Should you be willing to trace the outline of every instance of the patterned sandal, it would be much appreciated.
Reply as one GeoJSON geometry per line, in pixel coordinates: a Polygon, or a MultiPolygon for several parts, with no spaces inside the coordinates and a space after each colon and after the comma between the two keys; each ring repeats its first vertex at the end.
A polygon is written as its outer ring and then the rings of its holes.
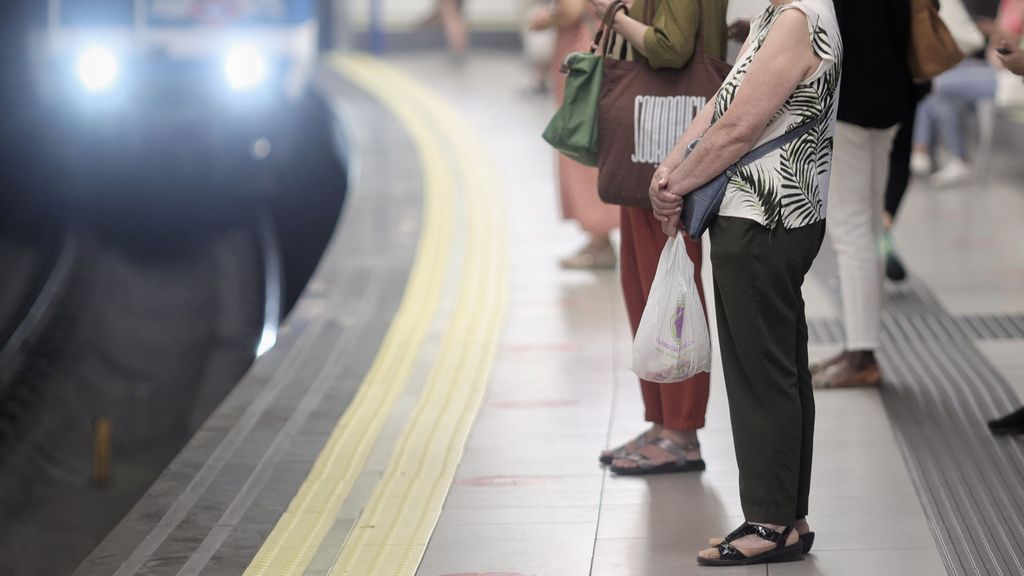
{"type": "Polygon", "coordinates": [[[706,566],[737,566],[767,563],[787,562],[801,559],[803,553],[804,543],[799,541],[787,546],[786,542],[794,527],[788,527],[781,533],[767,527],[749,523],[744,523],[727,537],[727,541],[713,547],[719,552],[719,557],[714,559],[708,559],[698,556],[697,560],[699,565],[706,566]],[[747,535],[755,535],[764,540],[775,544],[774,548],[752,556],[747,556],[741,551],[733,546],[730,542],[747,535]]]}
{"type": "MultiPolygon", "coordinates": [[[[735,540],[751,533],[746,528],[747,524],[745,523],[724,538],[715,538],[709,539],[709,546],[714,547],[724,543],[729,543],[735,540]]],[[[808,554],[812,549],[815,538],[815,532],[811,531],[798,536],[802,545],[802,554],[808,554]]]]}
{"type": "Polygon", "coordinates": [[[610,465],[616,459],[626,459],[632,452],[627,448],[631,442],[635,451],[650,443],[647,438],[648,432],[643,432],[635,438],[609,451],[609,454],[602,454],[599,458],[601,465],[610,465]]]}
{"type": "Polygon", "coordinates": [[[695,442],[680,446],[666,438],[658,437],[648,443],[658,447],[674,456],[675,460],[661,464],[656,464],[643,454],[635,453],[627,455],[624,459],[632,461],[636,465],[625,467],[612,465],[610,469],[613,473],[623,476],[634,476],[681,472],[702,471],[706,469],[706,465],[703,459],[693,460],[687,460],[686,452],[700,449],[699,443],[695,442]]]}

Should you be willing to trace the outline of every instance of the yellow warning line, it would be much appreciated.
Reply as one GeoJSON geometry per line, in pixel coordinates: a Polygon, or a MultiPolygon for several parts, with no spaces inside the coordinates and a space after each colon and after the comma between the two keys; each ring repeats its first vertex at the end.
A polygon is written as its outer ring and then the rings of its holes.
{"type": "Polygon", "coordinates": [[[457,225],[465,225],[465,252],[456,307],[424,389],[369,504],[331,572],[358,575],[414,573],[432,531],[481,399],[495,350],[505,298],[504,224],[490,162],[458,116],[441,100],[390,66],[366,56],[333,57],[331,65],[386,105],[407,130],[418,150],[424,182],[424,220],[417,254],[403,300],[373,364],[350,407],[339,422],[302,487],[247,570],[245,576],[286,576],[303,574],[330,529],[405,385],[429,326],[437,312],[457,225]],[[458,175],[452,172],[448,151],[459,163],[458,175]],[[457,194],[457,184],[463,185],[463,194],[457,194]]]}
{"type": "Polygon", "coordinates": [[[496,347],[505,301],[504,221],[493,166],[480,144],[470,139],[461,119],[436,98],[422,98],[419,105],[449,128],[449,142],[461,164],[461,180],[466,187],[464,201],[468,231],[458,304],[426,386],[403,433],[383,477],[331,571],[330,575],[399,576],[414,575],[438,518],[484,392],[496,347]]]}
{"type": "Polygon", "coordinates": [[[385,336],[377,356],[355,397],[336,427],[299,491],[246,571],[245,576],[296,576],[302,574],[333,523],[337,513],[358,477],[391,410],[404,389],[426,333],[436,313],[453,242],[455,187],[454,176],[430,126],[411,106],[391,106],[392,111],[410,134],[419,152],[424,191],[424,217],[417,252],[402,301],[385,336]]]}

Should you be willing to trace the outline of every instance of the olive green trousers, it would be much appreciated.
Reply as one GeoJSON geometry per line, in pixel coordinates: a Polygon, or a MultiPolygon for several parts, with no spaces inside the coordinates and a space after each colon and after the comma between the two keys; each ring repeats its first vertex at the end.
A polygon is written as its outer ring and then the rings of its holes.
{"type": "Polygon", "coordinates": [[[815,408],[807,352],[808,335],[801,286],[822,243],[825,227],[824,221],[788,231],[781,224],[772,231],[750,219],[720,216],[710,229],[717,323],[738,467],[741,504],[747,521],[793,526],[796,519],[807,516],[812,460],[815,408]]]}

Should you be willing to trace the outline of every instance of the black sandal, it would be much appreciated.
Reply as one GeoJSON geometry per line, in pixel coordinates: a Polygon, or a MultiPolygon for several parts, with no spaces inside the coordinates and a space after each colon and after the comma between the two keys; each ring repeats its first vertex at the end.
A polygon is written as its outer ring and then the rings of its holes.
{"type": "Polygon", "coordinates": [[[787,562],[801,559],[803,552],[804,544],[801,540],[787,547],[786,542],[794,527],[788,527],[781,533],[767,527],[749,523],[744,523],[727,537],[728,541],[713,547],[719,552],[719,557],[714,559],[708,559],[698,556],[698,564],[704,566],[737,566],[767,563],[787,562]],[[755,535],[764,540],[774,543],[775,547],[762,553],[751,556],[747,556],[737,548],[733,547],[730,542],[747,535],[755,535]]]}
{"type": "Polygon", "coordinates": [[[632,453],[625,458],[635,463],[635,466],[624,467],[612,465],[609,469],[614,473],[621,476],[635,476],[681,472],[702,471],[706,469],[706,465],[703,459],[693,460],[687,460],[686,455],[687,451],[694,451],[699,449],[700,445],[696,442],[680,446],[665,437],[657,437],[648,444],[658,447],[674,456],[675,460],[661,464],[656,464],[641,453],[632,453]]]}
{"type": "MultiPolygon", "coordinates": [[[[750,534],[750,531],[746,529],[747,524],[744,524],[725,537],[718,539],[713,539],[709,541],[709,546],[714,547],[723,543],[729,543],[737,539],[750,534]]],[[[815,538],[815,532],[811,531],[798,536],[802,545],[802,554],[809,554],[812,548],[815,538]]]]}

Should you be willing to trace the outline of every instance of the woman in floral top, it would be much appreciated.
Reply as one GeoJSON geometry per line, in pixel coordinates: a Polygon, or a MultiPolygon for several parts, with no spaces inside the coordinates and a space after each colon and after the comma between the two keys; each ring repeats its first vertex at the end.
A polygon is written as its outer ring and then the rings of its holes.
{"type": "Polygon", "coordinates": [[[842,43],[831,0],[773,0],[751,24],[751,31],[735,67],[714,102],[707,105],[657,171],[651,186],[651,198],[665,234],[676,234],[683,197],[719,174],[753,148],[809,122],[814,126],[807,134],[757,161],[741,168],[729,182],[721,209],[710,230],[717,322],[739,471],[740,495],[746,523],[698,554],[698,562],[705,565],[732,565],[798,559],[814,539],[807,522],[814,420],[814,404],[807,355],[807,332],[801,285],[823,240],[832,157],[832,144],[840,81],[842,43]],[[687,157],[685,147],[705,130],[699,146],[687,157]]]}

